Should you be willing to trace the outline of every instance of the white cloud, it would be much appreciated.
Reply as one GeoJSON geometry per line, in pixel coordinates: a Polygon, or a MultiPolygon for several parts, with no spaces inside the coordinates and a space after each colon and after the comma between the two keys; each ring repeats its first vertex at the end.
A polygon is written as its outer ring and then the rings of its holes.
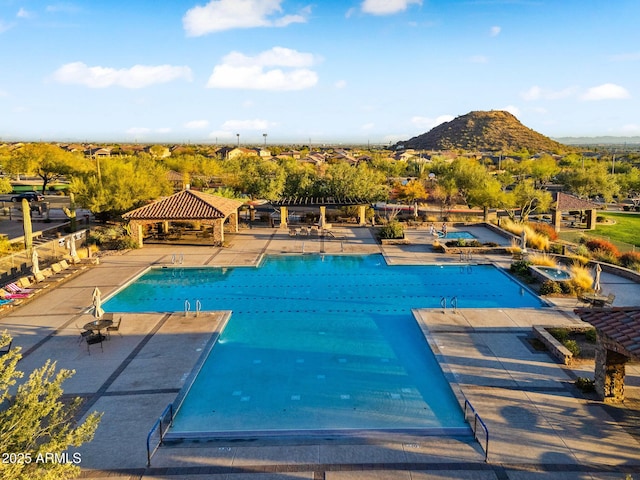
{"type": "Polygon", "coordinates": [[[578,89],[574,86],[568,87],[562,90],[554,91],[555,90],[544,89],[538,86],[533,86],[526,91],[521,93],[522,98],[527,101],[544,100],[556,100],[569,97],[577,93],[578,89]]]}
{"type": "Polygon", "coordinates": [[[239,28],[268,27],[284,27],[293,23],[305,23],[310,13],[310,7],[303,8],[298,14],[282,14],[281,0],[212,0],[204,6],[196,6],[187,11],[183,18],[183,26],[188,36],[201,36],[209,33],[239,28]]]}
{"type": "Polygon", "coordinates": [[[639,61],[640,59],[640,52],[631,52],[633,53],[628,53],[612,55],[610,58],[611,61],[621,62],[630,61],[639,61]]]}
{"type": "Polygon", "coordinates": [[[23,8],[20,8],[16,15],[17,18],[23,18],[25,19],[30,18],[32,17],[32,13],[23,8]]]}
{"type": "Polygon", "coordinates": [[[621,99],[630,98],[630,94],[624,87],[610,83],[605,84],[590,88],[581,97],[582,100],[588,101],[592,101],[614,99],[621,99]]]}
{"type": "Polygon", "coordinates": [[[113,86],[119,86],[125,88],[143,88],[154,84],[165,83],[180,79],[191,81],[191,68],[184,66],[178,66],[164,65],[154,66],[136,65],[127,69],[117,69],[98,66],[90,67],[82,62],[75,62],[64,65],[54,72],[53,79],[59,83],[81,85],[91,88],[105,88],[113,86]]]}
{"type": "Polygon", "coordinates": [[[471,63],[475,63],[482,64],[488,63],[488,59],[486,56],[480,55],[477,55],[470,57],[469,60],[471,63]]]}
{"type": "Polygon", "coordinates": [[[420,129],[429,130],[443,123],[453,120],[455,117],[451,115],[442,115],[435,118],[424,117],[420,116],[415,116],[411,118],[411,123],[420,129]]]}
{"type": "Polygon", "coordinates": [[[412,4],[422,5],[422,0],[364,0],[361,5],[362,12],[375,15],[388,15],[398,13],[406,10],[412,4]]]}
{"type": "Polygon", "coordinates": [[[156,133],[165,134],[169,133],[173,130],[169,127],[162,127],[155,130],[156,133]]]}
{"type": "Polygon", "coordinates": [[[152,130],[150,128],[142,127],[133,127],[126,130],[126,134],[133,135],[144,135],[150,133],[152,130]]]}
{"type": "Polygon", "coordinates": [[[495,37],[499,35],[501,32],[501,27],[499,26],[492,26],[490,30],[490,35],[491,37],[495,37]]]}
{"type": "Polygon", "coordinates": [[[188,129],[203,129],[208,127],[209,125],[209,121],[205,120],[194,120],[188,122],[184,124],[184,127],[188,129]]]}
{"type": "Polygon", "coordinates": [[[344,80],[339,80],[334,83],[335,88],[340,89],[346,88],[347,84],[348,83],[344,80]]]}
{"type": "Polygon", "coordinates": [[[3,32],[7,31],[15,25],[11,23],[7,23],[2,20],[0,20],[0,33],[5,33],[3,32]]]}
{"type": "Polygon", "coordinates": [[[627,124],[622,127],[622,131],[626,134],[636,135],[640,135],[640,125],[636,124],[627,124]]]}
{"type": "Polygon", "coordinates": [[[221,64],[216,65],[207,83],[207,88],[228,88],[262,90],[301,90],[315,86],[318,81],[317,73],[305,67],[311,66],[317,61],[313,54],[297,52],[291,49],[280,47],[275,47],[270,50],[262,52],[253,58],[238,52],[232,52],[224,57],[221,64]],[[280,68],[267,68],[270,67],[286,67],[286,71],[280,68]]]}
{"type": "Polygon", "coordinates": [[[515,106],[512,105],[508,105],[504,107],[500,110],[506,111],[517,117],[519,117],[519,116],[521,112],[519,108],[515,106]]]}

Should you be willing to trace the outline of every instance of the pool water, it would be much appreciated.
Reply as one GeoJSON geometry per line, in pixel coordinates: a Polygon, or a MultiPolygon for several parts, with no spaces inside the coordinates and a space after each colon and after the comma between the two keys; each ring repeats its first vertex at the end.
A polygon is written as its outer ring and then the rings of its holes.
{"type": "Polygon", "coordinates": [[[452,239],[477,239],[474,235],[469,232],[465,231],[448,231],[446,235],[447,236],[445,236],[441,238],[452,239]]]}
{"type": "Polygon", "coordinates": [[[459,433],[467,428],[459,405],[410,309],[439,307],[442,299],[457,298],[459,307],[540,307],[542,302],[493,266],[387,266],[381,255],[355,256],[307,256],[267,257],[259,268],[168,268],[151,270],[103,304],[106,311],[182,311],[185,300],[201,302],[203,310],[232,310],[231,318],[186,394],[174,420],[173,435],[295,431],[412,430],[459,433]]]}

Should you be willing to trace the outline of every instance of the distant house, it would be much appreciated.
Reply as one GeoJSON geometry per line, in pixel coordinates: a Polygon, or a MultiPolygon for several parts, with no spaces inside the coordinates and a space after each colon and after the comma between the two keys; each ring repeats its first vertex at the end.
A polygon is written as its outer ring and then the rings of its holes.
{"type": "Polygon", "coordinates": [[[241,156],[259,156],[257,150],[248,148],[241,147],[237,147],[229,150],[226,154],[226,159],[232,159],[241,156]]]}
{"type": "Polygon", "coordinates": [[[316,152],[314,152],[299,160],[302,163],[310,163],[317,166],[322,165],[326,160],[326,155],[322,153],[316,152]]]}
{"type": "Polygon", "coordinates": [[[107,158],[111,156],[111,148],[107,147],[88,147],[84,152],[85,156],[93,158],[107,158]]]}

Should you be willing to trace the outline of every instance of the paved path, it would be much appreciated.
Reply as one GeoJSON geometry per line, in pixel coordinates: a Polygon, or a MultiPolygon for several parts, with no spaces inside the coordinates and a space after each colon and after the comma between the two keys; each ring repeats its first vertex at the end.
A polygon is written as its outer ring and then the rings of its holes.
{"type": "MultiPolygon", "coordinates": [[[[313,441],[298,438],[273,442],[215,442],[161,447],[146,468],[146,434],[166,405],[173,401],[200,356],[225,319],[226,312],[206,312],[197,317],[180,314],[124,314],[121,330],[101,347],[78,344],[79,327],[90,319],[86,311],[95,285],[107,296],[152,265],[254,265],[264,254],[275,253],[363,253],[382,252],[390,263],[442,262],[458,260],[432,253],[428,245],[379,247],[365,228],[337,230],[338,239],[298,239],[276,229],[256,229],[229,236],[230,248],[146,246],[140,250],[102,258],[101,263],[0,319],[0,328],[8,328],[25,355],[19,366],[27,373],[49,358],[55,358],[59,367],[74,368],[77,374],[65,384],[65,394],[86,398],[84,410],[105,412],[94,441],[76,450],[82,454],[82,478],[207,479],[426,479],[533,479],[541,477],[558,479],[624,479],[625,473],[640,472],[640,437],[621,409],[583,398],[571,384],[576,375],[593,376],[593,365],[583,364],[571,370],[559,365],[547,353],[534,351],[527,341],[533,324],[571,324],[580,321],[570,312],[574,304],[542,310],[470,310],[458,311],[420,310],[415,313],[447,375],[456,379],[462,393],[469,398],[492,432],[487,464],[481,444],[470,439],[415,438],[391,435],[369,439],[313,441]]],[[[627,395],[640,400],[640,372],[636,364],[627,369],[627,395]]]]}

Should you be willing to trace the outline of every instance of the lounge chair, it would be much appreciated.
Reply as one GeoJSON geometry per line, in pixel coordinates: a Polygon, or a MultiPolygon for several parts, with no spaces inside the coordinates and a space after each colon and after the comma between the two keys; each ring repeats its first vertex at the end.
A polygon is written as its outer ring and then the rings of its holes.
{"type": "Polygon", "coordinates": [[[0,289],[0,298],[7,299],[20,299],[29,298],[33,296],[35,294],[31,293],[11,293],[4,289],[0,289]]]}
{"type": "Polygon", "coordinates": [[[33,293],[34,291],[33,289],[23,288],[19,286],[15,283],[9,283],[2,288],[12,294],[24,294],[33,293]]]}
{"type": "Polygon", "coordinates": [[[593,306],[596,307],[611,307],[615,299],[615,295],[611,293],[607,297],[607,298],[601,301],[600,300],[596,301],[593,302],[593,306]]]}
{"type": "Polygon", "coordinates": [[[0,349],[0,356],[3,356],[9,353],[11,349],[12,345],[12,339],[9,343],[1,348],[0,349]]]}

